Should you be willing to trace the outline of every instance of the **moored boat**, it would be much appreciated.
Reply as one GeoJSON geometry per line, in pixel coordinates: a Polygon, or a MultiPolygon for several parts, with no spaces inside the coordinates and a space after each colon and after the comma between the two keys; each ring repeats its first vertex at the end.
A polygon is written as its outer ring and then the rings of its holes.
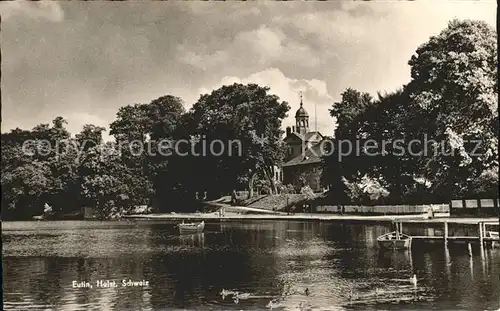
{"type": "Polygon", "coordinates": [[[394,231],[394,232],[387,233],[378,237],[377,240],[378,244],[381,248],[388,249],[407,249],[411,247],[411,243],[412,239],[411,237],[405,234],[399,233],[398,231],[394,231]]]}
{"type": "Polygon", "coordinates": [[[203,220],[202,222],[198,223],[182,223],[178,225],[180,233],[181,234],[192,234],[199,233],[203,232],[205,224],[203,220]]]}
{"type": "Polygon", "coordinates": [[[499,232],[497,231],[487,231],[486,234],[487,237],[495,239],[497,241],[492,241],[491,244],[492,247],[497,247],[497,245],[500,245],[499,236],[499,232]]]}
{"type": "Polygon", "coordinates": [[[499,239],[499,232],[497,231],[487,231],[487,236],[491,238],[494,238],[499,239]]]}

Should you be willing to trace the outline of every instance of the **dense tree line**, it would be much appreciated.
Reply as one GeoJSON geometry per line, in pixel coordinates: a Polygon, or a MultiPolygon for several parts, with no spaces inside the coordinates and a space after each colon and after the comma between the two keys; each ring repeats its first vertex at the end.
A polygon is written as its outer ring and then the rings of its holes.
{"type": "Polygon", "coordinates": [[[453,198],[498,197],[498,83],[496,31],[484,22],[452,20],[446,29],[419,47],[409,61],[412,80],[395,92],[387,94],[379,94],[377,99],[368,94],[349,88],[342,95],[341,101],[333,104],[330,113],[338,122],[332,145],[337,146],[350,142],[362,146],[348,155],[342,156],[345,150],[334,150],[324,158],[325,166],[323,180],[331,186],[330,197],[333,201],[357,203],[372,203],[376,202],[399,203],[446,202],[453,198]]]}
{"type": "MultiPolygon", "coordinates": [[[[249,198],[255,189],[267,188],[270,193],[294,191],[288,186],[275,184],[273,167],[281,165],[284,157],[282,122],[290,108],[266,87],[253,84],[232,84],[202,95],[189,111],[185,111],[183,100],[168,94],[145,104],[135,104],[121,107],[109,129],[115,141],[103,142],[105,128],[88,124],[74,136],[67,131],[65,118],[57,117],[49,124],[40,124],[29,130],[15,129],[1,135],[2,167],[2,218],[7,219],[26,219],[42,213],[47,203],[55,217],[80,212],[83,206],[93,207],[101,218],[108,218],[141,205],[151,205],[157,211],[186,211],[198,208],[198,198],[209,199],[231,194],[233,190],[247,189],[249,198]]],[[[330,186],[329,203],[406,203],[443,202],[456,197],[498,196],[498,97],[496,32],[485,23],[472,21],[452,21],[446,29],[419,47],[410,59],[411,81],[392,94],[378,94],[378,98],[350,88],[343,92],[340,101],[333,104],[330,113],[338,123],[331,146],[339,147],[350,141],[353,152],[345,155],[343,148],[335,148],[324,160],[323,181],[330,186]],[[376,156],[365,147],[370,140],[378,143],[376,156]]]]}
{"type": "Polygon", "coordinates": [[[196,197],[208,199],[230,194],[234,190],[247,189],[250,197],[255,188],[261,188],[263,183],[268,185],[271,191],[278,191],[273,179],[273,167],[281,164],[284,153],[281,125],[289,109],[288,104],[269,92],[269,88],[251,84],[234,84],[219,88],[211,93],[202,95],[189,111],[185,111],[181,98],[169,95],[158,98],[147,104],[126,105],[118,110],[115,120],[109,126],[114,141],[104,142],[102,136],[104,128],[92,125],[85,125],[80,133],[73,136],[65,129],[66,121],[61,117],[55,118],[51,124],[41,124],[30,130],[15,129],[8,133],[2,133],[2,217],[9,219],[25,219],[42,213],[47,203],[54,217],[80,212],[83,205],[94,208],[101,218],[109,218],[141,205],[151,205],[158,211],[184,211],[198,208],[196,197]]]}

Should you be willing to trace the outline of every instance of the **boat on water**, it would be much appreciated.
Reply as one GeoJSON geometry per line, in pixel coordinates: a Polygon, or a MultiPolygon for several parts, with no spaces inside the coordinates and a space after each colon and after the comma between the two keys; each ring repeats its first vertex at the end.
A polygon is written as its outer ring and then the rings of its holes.
{"type": "Polygon", "coordinates": [[[377,238],[378,245],[382,248],[385,249],[407,249],[411,247],[412,237],[405,234],[400,233],[397,231],[393,231],[395,232],[390,232],[382,235],[377,238]]]}
{"type": "Polygon", "coordinates": [[[492,247],[497,247],[495,246],[500,245],[500,241],[498,241],[499,238],[499,232],[497,231],[487,231],[486,234],[487,237],[496,239],[497,241],[492,241],[491,244],[492,247]]]}
{"type": "Polygon", "coordinates": [[[487,236],[491,238],[495,238],[498,239],[499,237],[499,232],[497,231],[487,231],[487,236]]]}
{"type": "Polygon", "coordinates": [[[178,225],[180,233],[181,234],[194,234],[203,232],[205,224],[203,220],[202,222],[198,223],[182,223],[178,225]]]}

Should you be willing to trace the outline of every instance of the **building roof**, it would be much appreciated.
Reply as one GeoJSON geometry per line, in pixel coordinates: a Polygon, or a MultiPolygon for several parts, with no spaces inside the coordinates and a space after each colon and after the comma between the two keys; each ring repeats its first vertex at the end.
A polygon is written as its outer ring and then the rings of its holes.
{"type": "Polygon", "coordinates": [[[299,117],[307,117],[309,116],[307,112],[303,107],[303,105],[301,102],[300,107],[296,112],[295,116],[296,118],[299,117]]]}
{"type": "Polygon", "coordinates": [[[319,132],[317,131],[314,131],[306,133],[304,139],[307,141],[309,141],[315,134],[319,135],[321,139],[323,139],[323,135],[319,132]]]}
{"type": "Polygon", "coordinates": [[[322,151],[322,145],[323,144],[319,143],[313,146],[305,151],[302,155],[302,153],[296,157],[283,164],[283,167],[287,167],[299,165],[312,164],[317,163],[321,163],[321,158],[323,154],[322,151]]]}
{"type": "Polygon", "coordinates": [[[299,138],[300,140],[305,141],[310,141],[313,136],[314,138],[314,135],[319,135],[322,140],[324,137],[321,133],[316,131],[311,131],[313,132],[308,132],[303,135],[303,134],[295,132],[292,132],[284,138],[285,141],[292,136],[295,136],[299,138]]]}
{"type": "Polygon", "coordinates": [[[292,132],[286,136],[284,136],[286,137],[282,140],[287,141],[292,137],[294,136],[298,139],[302,141],[304,140],[304,138],[302,134],[296,132],[292,132]]]}

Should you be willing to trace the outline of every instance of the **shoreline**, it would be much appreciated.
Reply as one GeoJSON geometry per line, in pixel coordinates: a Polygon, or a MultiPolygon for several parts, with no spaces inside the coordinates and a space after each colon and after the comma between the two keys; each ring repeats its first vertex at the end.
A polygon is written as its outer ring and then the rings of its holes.
{"type": "MultiPolygon", "coordinates": [[[[342,221],[391,222],[394,220],[422,220],[426,218],[427,214],[393,215],[338,215],[314,213],[298,213],[290,215],[276,214],[268,214],[264,215],[260,214],[228,214],[221,216],[217,213],[201,213],[197,214],[193,213],[179,214],[155,214],[133,215],[125,215],[121,219],[130,220],[180,220],[195,220],[200,221],[204,220],[217,221],[226,221],[257,220],[281,220],[316,221],[342,221]]],[[[434,219],[449,219],[449,213],[436,213],[434,219]]]]}

